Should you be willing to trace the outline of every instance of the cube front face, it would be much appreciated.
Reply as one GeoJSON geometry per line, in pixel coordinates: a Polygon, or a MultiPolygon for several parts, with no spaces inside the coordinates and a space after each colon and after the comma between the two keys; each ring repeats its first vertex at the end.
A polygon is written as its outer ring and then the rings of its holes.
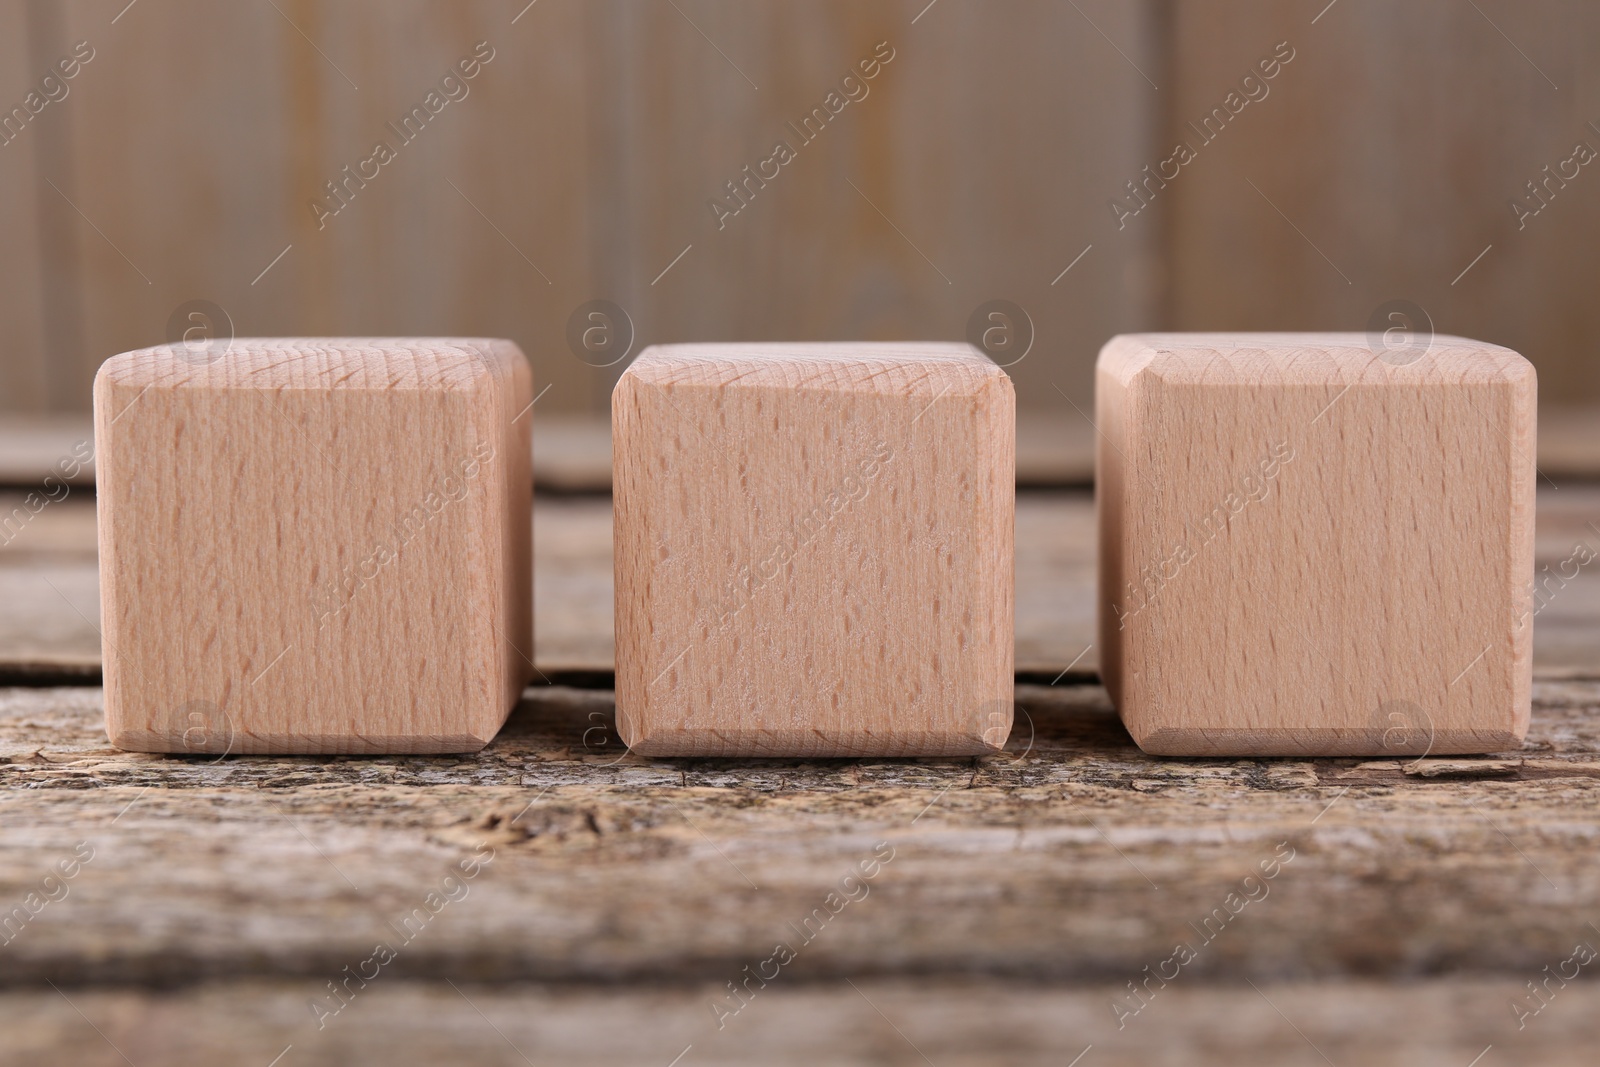
{"type": "Polygon", "coordinates": [[[226,352],[196,353],[177,345],[116,356],[100,370],[95,392],[107,726],[114,745],[132,750],[199,753],[352,753],[473,751],[489,741],[521,693],[532,659],[531,572],[531,376],[525,359],[511,342],[473,339],[236,339],[226,352]]]}
{"type": "Polygon", "coordinates": [[[1006,375],[968,345],[672,345],[649,349],[626,371],[613,395],[618,723],[625,742],[644,755],[974,755],[999,749],[1010,731],[1013,684],[1014,397],[1006,375]]]}
{"type": "Polygon", "coordinates": [[[1532,367],[1513,351],[1458,338],[1436,337],[1419,359],[1390,363],[1370,349],[1365,335],[1179,335],[1116,337],[1101,353],[1097,376],[1097,501],[1101,528],[1100,641],[1108,686],[1130,732],[1146,752],[1175,755],[1420,755],[1498,751],[1518,745],[1527,728],[1531,689],[1531,626],[1525,602],[1533,574],[1535,383],[1532,367]]]}

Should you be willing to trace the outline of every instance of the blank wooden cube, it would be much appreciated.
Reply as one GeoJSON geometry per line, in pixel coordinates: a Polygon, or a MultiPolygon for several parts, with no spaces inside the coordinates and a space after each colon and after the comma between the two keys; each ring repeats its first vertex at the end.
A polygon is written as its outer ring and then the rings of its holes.
{"type": "Polygon", "coordinates": [[[1501,751],[1519,744],[1529,726],[1532,623],[1525,605],[1533,573],[1536,378],[1530,363],[1506,348],[1443,335],[1398,356],[1362,334],[1240,334],[1121,335],[1103,347],[1097,366],[1097,495],[1100,529],[1099,639],[1103,674],[1125,724],[1143,750],[1168,755],[1407,755],[1501,751]]]}
{"type": "Polygon", "coordinates": [[[279,338],[158,347],[119,355],[104,364],[94,382],[107,729],[119,748],[158,752],[388,753],[472,752],[493,738],[532,672],[531,551],[531,371],[518,346],[504,340],[441,338],[279,338]]]}
{"type": "Polygon", "coordinates": [[[997,751],[1010,733],[1013,689],[1014,393],[1005,373],[964,343],[669,345],[646,349],[614,390],[617,719],[623,739],[641,754],[802,756],[967,755],[997,751]]]}

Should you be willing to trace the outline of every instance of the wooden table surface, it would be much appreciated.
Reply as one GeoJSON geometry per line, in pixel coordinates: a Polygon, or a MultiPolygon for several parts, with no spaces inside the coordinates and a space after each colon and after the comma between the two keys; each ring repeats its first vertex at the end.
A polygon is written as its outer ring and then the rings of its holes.
{"type": "MultiPolygon", "coordinates": [[[[535,443],[544,493],[535,500],[537,661],[554,684],[531,687],[497,741],[470,758],[168,757],[117,752],[102,729],[92,491],[83,484],[33,517],[0,551],[0,915],[0,1063],[645,1063],[1074,1063],[1161,1063],[1592,1064],[1600,1023],[1600,984],[1577,946],[1600,948],[1600,570],[1586,566],[1537,616],[1533,726],[1522,750],[1477,759],[1156,760],[1135,749],[1094,677],[1092,499],[1070,453],[1025,490],[1018,497],[1018,726],[1005,754],[984,759],[824,761],[645,760],[622,751],[612,726],[610,532],[603,427],[576,424],[535,443]],[[843,882],[876,859],[874,877],[843,882]]],[[[1554,570],[1580,540],[1600,551],[1600,484],[1575,431],[1564,466],[1546,465],[1539,496],[1538,558],[1554,570]]],[[[44,459],[0,455],[6,515],[56,454],[36,430],[0,427],[44,459]]]]}

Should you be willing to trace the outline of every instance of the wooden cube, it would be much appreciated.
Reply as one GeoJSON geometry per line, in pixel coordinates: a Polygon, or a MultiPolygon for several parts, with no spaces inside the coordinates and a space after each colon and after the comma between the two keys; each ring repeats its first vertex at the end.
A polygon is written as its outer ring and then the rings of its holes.
{"type": "Polygon", "coordinates": [[[1100,530],[1099,645],[1105,681],[1129,731],[1147,752],[1172,755],[1405,755],[1501,751],[1518,746],[1529,725],[1532,635],[1525,603],[1533,575],[1536,380],[1532,366],[1513,350],[1444,335],[1399,359],[1363,334],[1239,334],[1120,335],[1103,347],[1097,367],[1097,496],[1100,530]]]}
{"type": "Polygon", "coordinates": [[[104,363],[94,383],[107,730],[114,745],[138,751],[208,753],[418,753],[475,751],[493,738],[532,672],[531,483],[531,371],[518,346],[503,340],[440,338],[280,338],[165,346],[122,354],[104,363]]]}
{"type": "Polygon", "coordinates": [[[674,344],[645,350],[613,391],[618,732],[635,751],[649,755],[865,756],[982,754],[1001,748],[1010,730],[1013,692],[1014,394],[1007,375],[967,344],[674,344]]]}

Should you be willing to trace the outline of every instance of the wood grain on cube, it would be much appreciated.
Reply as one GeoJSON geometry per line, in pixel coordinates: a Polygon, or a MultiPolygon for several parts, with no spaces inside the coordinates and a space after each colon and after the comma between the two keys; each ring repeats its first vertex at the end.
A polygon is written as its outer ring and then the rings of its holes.
{"type": "Polygon", "coordinates": [[[961,755],[996,751],[1010,732],[1013,675],[1014,395],[1006,375],[974,349],[958,344],[661,345],[644,351],[614,392],[617,700],[620,733],[639,752],[652,755],[961,755]]]}
{"type": "Polygon", "coordinates": [[[1131,734],[1148,751],[1161,754],[1433,754],[1497,751],[1516,746],[1527,730],[1530,700],[1533,560],[1535,380],[1531,365],[1509,349],[1453,337],[1434,337],[1423,352],[1396,353],[1357,334],[1151,334],[1116,337],[1100,353],[1097,396],[1100,553],[1099,623],[1102,672],[1131,734]]]}
{"type": "Polygon", "coordinates": [[[120,748],[175,752],[431,752],[476,750],[492,738],[532,671],[530,472],[531,374],[519,348],[507,341],[445,338],[329,339],[242,339],[205,348],[166,346],[118,355],[101,367],[95,391],[107,731],[120,748]]]}

